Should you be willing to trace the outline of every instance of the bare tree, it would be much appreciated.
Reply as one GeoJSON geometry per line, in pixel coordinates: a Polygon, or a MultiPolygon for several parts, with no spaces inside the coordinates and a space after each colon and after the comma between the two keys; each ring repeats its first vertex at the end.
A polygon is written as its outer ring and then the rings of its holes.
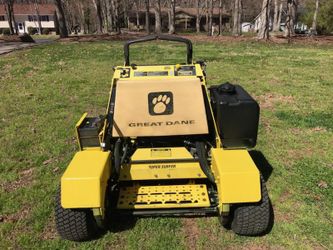
{"type": "Polygon", "coordinates": [[[140,28],[140,21],[139,8],[140,4],[139,0],[135,0],[134,2],[134,6],[136,15],[136,26],[139,31],[140,28]]]}
{"type": "Polygon", "coordinates": [[[316,35],[317,33],[317,18],[319,7],[319,0],[316,0],[315,10],[311,29],[312,30],[311,32],[316,35]]]}
{"type": "Polygon", "coordinates": [[[212,36],[213,34],[212,28],[213,22],[212,24],[213,14],[213,0],[209,0],[208,18],[208,25],[207,34],[208,36],[212,36]]]}
{"type": "Polygon", "coordinates": [[[150,15],[149,0],[145,0],[145,9],[146,7],[145,16],[145,25],[146,33],[149,34],[150,32],[150,15]]]}
{"type": "Polygon", "coordinates": [[[154,4],[153,9],[155,16],[155,31],[157,34],[161,33],[161,4],[160,0],[154,0],[154,4]]]}
{"type": "Polygon", "coordinates": [[[261,39],[268,40],[269,38],[269,25],[270,9],[270,5],[271,1],[269,0],[263,0],[261,13],[260,16],[260,24],[258,33],[257,38],[263,40],[261,39]]]}
{"type": "Polygon", "coordinates": [[[169,21],[169,29],[168,33],[170,34],[174,34],[175,32],[175,4],[176,6],[175,1],[177,0],[169,0],[169,9],[168,13],[169,21]]]}
{"type": "Polygon", "coordinates": [[[42,29],[41,18],[39,12],[39,8],[37,0],[33,0],[35,1],[33,2],[36,15],[37,19],[38,27],[38,34],[41,35],[42,33],[42,29]]]}
{"type": "Polygon", "coordinates": [[[119,34],[121,32],[120,27],[120,17],[119,4],[119,0],[113,0],[111,1],[112,5],[112,9],[113,13],[112,14],[114,23],[113,25],[115,29],[115,31],[119,34]]]}
{"type": "Polygon", "coordinates": [[[218,25],[219,29],[218,32],[219,36],[222,36],[222,32],[223,18],[223,0],[219,0],[219,27],[218,25]]]}
{"type": "Polygon", "coordinates": [[[107,30],[108,32],[112,32],[113,30],[113,13],[111,0],[105,0],[105,4],[106,18],[107,30]]]}
{"type": "Polygon", "coordinates": [[[131,7],[129,1],[127,0],[122,0],[121,3],[122,1],[123,12],[123,16],[124,24],[126,28],[129,28],[129,22],[128,9],[131,7]]]}
{"type": "Polygon", "coordinates": [[[203,2],[200,0],[196,0],[196,5],[195,3],[196,7],[196,32],[199,33],[200,33],[200,23],[202,15],[205,10],[203,2]]]}
{"type": "Polygon", "coordinates": [[[283,11],[283,3],[281,2],[279,7],[279,11],[278,16],[276,27],[277,27],[277,31],[281,30],[280,29],[281,20],[283,11]]]}
{"type": "Polygon", "coordinates": [[[61,38],[69,37],[68,36],[68,32],[65,15],[64,13],[63,4],[62,0],[54,0],[54,1],[56,8],[56,12],[58,21],[59,29],[59,34],[61,38]]]}
{"type": "Polygon", "coordinates": [[[208,0],[205,0],[205,31],[208,31],[209,27],[209,20],[208,22],[209,18],[209,4],[208,0]]]}
{"type": "Polygon", "coordinates": [[[278,25],[279,11],[279,5],[278,0],[274,0],[274,10],[273,25],[273,31],[275,32],[279,31],[279,26],[281,25],[278,25]]]}
{"type": "Polygon", "coordinates": [[[233,24],[232,33],[234,36],[238,36],[241,35],[241,25],[242,7],[242,0],[233,0],[233,24]]]}
{"type": "Polygon", "coordinates": [[[100,0],[93,0],[93,3],[96,11],[97,17],[97,33],[99,33],[99,34],[103,33],[103,22],[102,11],[101,4],[100,0]]]}
{"type": "Polygon", "coordinates": [[[288,42],[290,42],[290,37],[295,34],[294,28],[295,20],[296,22],[297,4],[298,6],[297,0],[287,0],[287,16],[286,21],[285,32],[284,36],[289,38],[288,42]]]}
{"type": "Polygon", "coordinates": [[[13,9],[14,1],[15,0],[2,0],[1,3],[4,4],[6,14],[9,26],[10,34],[16,34],[18,33],[17,29],[16,24],[14,13],[14,7],[13,9]]]}

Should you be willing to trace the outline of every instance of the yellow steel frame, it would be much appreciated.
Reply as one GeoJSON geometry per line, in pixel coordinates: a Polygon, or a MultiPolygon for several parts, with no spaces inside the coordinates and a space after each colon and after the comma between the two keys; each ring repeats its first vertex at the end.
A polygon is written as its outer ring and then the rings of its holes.
{"type": "Polygon", "coordinates": [[[207,178],[203,172],[198,162],[190,161],[194,158],[185,147],[175,147],[173,148],[147,148],[137,149],[131,158],[133,163],[123,165],[120,174],[119,180],[123,181],[144,180],[175,179],[190,179],[207,178]],[[146,162],[148,163],[135,163],[136,161],[146,162]],[[185,162],[176,162],[183,159],[185,162]],[[189,162],[185,161],[189,160],[189,162]]]}

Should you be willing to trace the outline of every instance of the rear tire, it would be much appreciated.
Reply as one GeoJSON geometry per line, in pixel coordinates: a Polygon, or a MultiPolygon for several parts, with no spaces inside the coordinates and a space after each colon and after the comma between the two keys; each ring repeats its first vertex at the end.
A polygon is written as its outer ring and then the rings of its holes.
{"type": "Polygon", "coordinates": [[[74,241],[85,241],[90,240],[98,236],[100,232],[93,214],[92,210],[88,209],[64,209],[61,205],[61,200],[60,187],[56,199],[55,213],[55,217],[56,227],[59,234],[63,239],[74,241]]]}
{"type": "Polygon", "coordinates": [[[269,230],[272,219],[272,209],[266,186],[261,176],[261,193],[262,197],[261,201],[257,203],[237,204],[234,208],[233,212],[233,216],[231,224],[231,228],[236,234],[248,236],[257,236],[266,234],[269,230]]]}

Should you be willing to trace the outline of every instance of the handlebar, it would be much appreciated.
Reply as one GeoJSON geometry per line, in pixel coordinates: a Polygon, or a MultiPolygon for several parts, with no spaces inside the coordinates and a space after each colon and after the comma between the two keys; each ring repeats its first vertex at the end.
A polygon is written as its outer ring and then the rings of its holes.
{"type": "Polygon", "coordinates": [[[132,40],[125,42],[124,46],[124,50],[125,66],[130,66],[130,62],[129,55],[130,57],[129,48],[131,44],[145,42],[155,40],[159,40],[172,41],[185,43],[187,47],[187,63],[190,64],[192,63],[192,55],[193,53],[192,42],[188,39],[180,37],[168,35],[158,34],[160,35],[151,35],[132,40]]]}

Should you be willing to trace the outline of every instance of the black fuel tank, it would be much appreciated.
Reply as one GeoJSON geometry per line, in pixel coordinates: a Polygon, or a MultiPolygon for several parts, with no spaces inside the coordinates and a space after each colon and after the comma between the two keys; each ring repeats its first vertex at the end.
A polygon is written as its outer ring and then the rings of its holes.
{"type": "Polygon", "coordinates": [[[259,105],[241,86],[228,83],[223,84],[210,87],[210,97],[214,115],[222,142],[224,148],[253,148],[256,144],[259,119],[259,105]]]}

